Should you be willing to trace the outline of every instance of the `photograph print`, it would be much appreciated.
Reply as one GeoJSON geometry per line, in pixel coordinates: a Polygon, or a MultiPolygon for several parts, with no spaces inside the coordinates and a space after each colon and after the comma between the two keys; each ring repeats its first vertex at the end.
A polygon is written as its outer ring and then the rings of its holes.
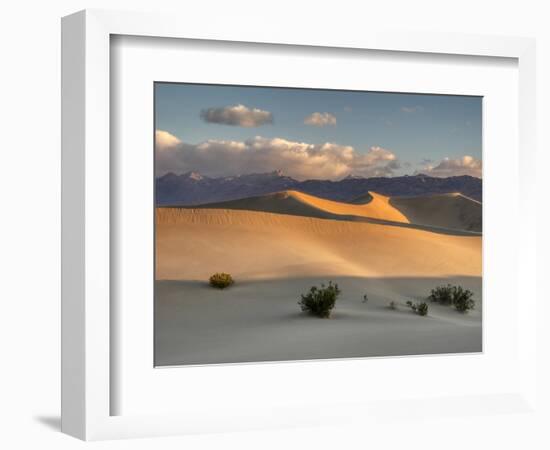
{"type": "Polygon", "coordinates": [[[482,352],[482,97],[470,96],[156,82],[154,86],[155,231],[154,366],[171,366],[466,353],[482,352]]]}

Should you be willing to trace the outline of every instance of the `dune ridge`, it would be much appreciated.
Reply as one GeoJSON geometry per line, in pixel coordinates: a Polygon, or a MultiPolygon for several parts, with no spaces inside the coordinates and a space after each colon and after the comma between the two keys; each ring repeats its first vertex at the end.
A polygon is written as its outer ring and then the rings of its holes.
{"type": "Polygon", "coordinates": [[[223,202],[193,206],[194,209],[219,209],[257,211],[289,215],[328,219],[351,221],[368,221],[381,223],[406,224],[449,230],[458,230],[481,233],[482,227],[482,207],[480,202],[457,193],[410,197],[389,197],[370,191],[348,202],[334,201],[292,190],[288,190],[265,195],[223,202]]]}
{"type": "Polygon", "coordinates": [[[408,223],[407,218],[394,207],[390,205],[390,198],[374,193],[369,193],[369,201],[358,204],[339,202],[321,198],[293,190],[287,190],[261,196],[244,198],[230,201],[193,206],[193,208],[206,208],[211,209],[218,208],[269,212],[283,214],[323,218],[328,218],[346,220],[355,220],[363,218],[371,218],[402,223],[408,223]]]}

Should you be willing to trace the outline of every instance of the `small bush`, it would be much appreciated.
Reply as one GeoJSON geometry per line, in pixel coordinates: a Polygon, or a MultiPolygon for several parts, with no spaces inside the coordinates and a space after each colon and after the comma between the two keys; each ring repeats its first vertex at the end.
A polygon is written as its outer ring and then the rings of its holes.
{"type": "Polygon", "coordinates": [[[328,318],[335,305],[336,300],[340,293],[341,292],[337,284],[332,284],[331,280],[327,286],[321,283],[321,288],[317,288],[316,286],[311,287],[309,292],[305,295],[301,294],[301,299],[298,303],[300,306],[302,311],[307,312],[322,318],[328,318]]]}
{"type": "Polygon", "coordinates": [[[231,275],[226,273],[215,273],[210,277],[209,282],[211,286],[219,289],[223,289],[230,286],[235,283],[231,275]]]}
{"type": "Polygon", "coordinates": [[[368,298],[367,294],[364,294],[363,298],[362,303],[366,303],[368,302],[368,298]]]}
{"type": "Polygon", "coordinates": [[[426,316],[428,313],[428,304],[425,302],[421,302],[416,305],[416,311],[419,315],[424,316],[426,316]]]}
{"type": "Polygon", "coordinates": [[[443,305],[451,305],[453,302],[453,287],[449,284],[446,286],[437,286],[436,288],[432,289],[430,295],[427,297],[430,301],[439,303],[443,305]]]}
{"type": "Polygon", "coordinates": [[[425,302],[420,302],[415,304],[411,301],[407,301],[406,303],[413,311],[421,316],[426,316],[428,313],[428,304],[425,302]]]}
{"type": "Polygon", "coordinates": [[[475,302],[473,299],[473,292],[460,286],[453,286],[449,284],[445,286],[439,286],[433,289],[428,297],[432,302],[436,302],[445,305],[453,305],[459,312],[467,312],[475,307],[475,302]]]}
{"type": "Polygon", "coordinates": [[[472,298],[474,294],[472,292],[459,286],[455,286],[453,296],[453,304],[458,311],[462,312],[466,312],[475,308],[475,302],[472,298]]]}
{"type": "Polygon", "coordinates": [[[389,308],[392,310],[396,310],[397,309],[397,305],[395,301],[391,301],[389,304],[389,308]]]}

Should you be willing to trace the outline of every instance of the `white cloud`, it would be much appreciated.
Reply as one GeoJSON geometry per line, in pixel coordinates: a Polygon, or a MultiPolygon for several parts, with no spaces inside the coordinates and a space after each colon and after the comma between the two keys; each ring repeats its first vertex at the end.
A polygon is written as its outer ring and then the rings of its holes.
{"type": "Polygon", "coordinates": [[[157,176],[168,172],[181,173],[189,171],[196,171],[208,176],[225,176],[252,173],[260,173],[281,170],[287,175],[300,180],[309,179],[339,179],[351,174],[362,176],[391,176],[394,170],[400,167],[395,155],[389,150],[378,147],[372,147],[366,152],[358,152],[352,147],[333,143],[315,144],[292,141],[280,138],[266,138],[257,136],[243,142],[239,141],[210,140],[197,144],[178,143],[174,145],[164,146],[157,145],[156,162],[157,176]]]}
{"type": "Polygon", "coordinates": [[[271,112],[255,108],[250,108],[239,103],[238,105],[206,109],[201,112],[201,117],[205,122],[235,126],[248,127],[257,127],[266,124],[271,124],[273,121],[273,117],[271,112]]]}
{"type": "Polygon", "coordinates": [[[460,158],[453,159],[451,158],[445,158],[436,165],[429,163],[415,173],[425,173],[425,174],[437,177],[444,177],[464,175],[468,175],[480,178],[482,177],[482,161],[471,156],[467,155],[460,158]]]}
{"type": "Polygon", "coordinates": [[[304,120],[304,124],[314,126],[320,127],[327,126],[336,126],[336,117],[328,112],[321,113],[319,112],[315,112],[308,116],[304,120]]]}
{"type": "Polygon", "coordinates": [[[156,148],[161,150],[167,148],[172,147],[181,143],[181,140],[167,131],[159,130],[155,130],[155,140],[156,148]]]}

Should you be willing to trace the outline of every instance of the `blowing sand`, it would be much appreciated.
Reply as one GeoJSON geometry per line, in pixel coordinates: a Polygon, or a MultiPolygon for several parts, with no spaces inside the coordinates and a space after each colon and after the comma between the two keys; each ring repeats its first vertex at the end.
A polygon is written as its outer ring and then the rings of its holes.
{"type": "Polygon", "coordinates": [[[186,209],[182,208],[157,208],[155,325],[155,359],[157,365],[169,365],[419,354],[481,351],[481,234],[455,233],[418,228],[414,225],[402,226],[327,218],[333,215],[363,215],[402,224],[410,221],[387,197],[375,196],[366,204],[345,204],[291,194],[285,198],[264,197],[240,201],[239,207],[186,209]],[[416,316],[404,305],[407,300],[424,298],[432,287],[447,282],[461,284],[475,292],[476,310],[463,315],[448,307],[430,304],[429,316],[416,316]],[[339,283],[342,292],[330,319],[319,319],[300,312],[297,303],[302,292],[329,280],[339,283]],[[230,272],[237,281],[231,288],[221,291],[209,287],[206,281],[211,274],[218,271],[230,272]],[[398,302],[398,310],[387,308],[390,301],[398,302]],[[280,211],[262,212],[261,208],[273,210],[274,203],[280,211]],[[366,292],[369,300],[366,304],[361,301],[366,292]]]}

